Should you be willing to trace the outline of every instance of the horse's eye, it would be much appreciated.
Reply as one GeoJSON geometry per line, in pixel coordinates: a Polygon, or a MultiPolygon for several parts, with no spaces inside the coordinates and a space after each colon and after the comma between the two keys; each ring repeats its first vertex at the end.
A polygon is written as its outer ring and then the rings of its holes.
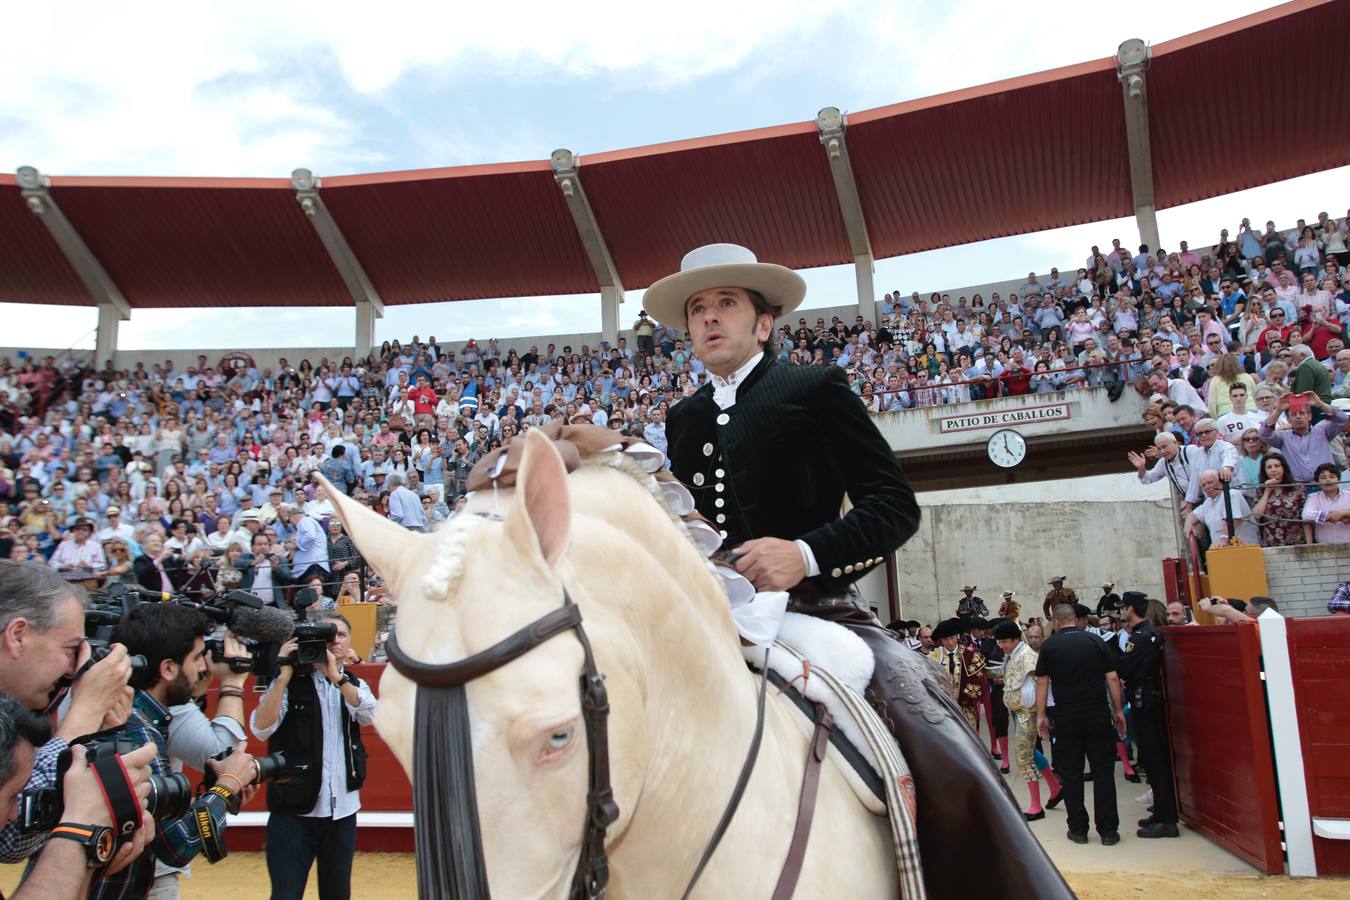
{"type": "Polygon", "coordinates": [[[573,736],[573,728],[566,728],[553,733],[548,740],[548,746],[550,750],[557,751],[563,750],[571,743],[573,736]]]}

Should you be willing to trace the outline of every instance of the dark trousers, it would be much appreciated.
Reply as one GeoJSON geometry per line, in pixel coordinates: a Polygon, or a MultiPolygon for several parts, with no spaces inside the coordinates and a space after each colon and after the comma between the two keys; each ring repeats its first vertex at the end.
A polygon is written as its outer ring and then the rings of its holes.
{"type": "Polygon", "coordinates": [[[271,900],[302,900],[310,868],[318,861],[318,887],[321,900],[349,900],[351,876],[356,834],[356,813],[340,819],[271,813],[268,820],[266,838],[266,857],[271,886],[271,900]]]}
{"type": "Polygon", "coordinates": [[[1094,815],[1097,831],[1101,834],[1118,833],[1119,820],[1116,801],[1114,773],[1116,736],[1109,716],[1105,711],[1090,713],[1067,713],[1057,708],[1053,721],[1054,735],[1054,767],[1061,781],[1069,831],[1086,835],[1089,823],[1084,801],[1084,761],[1091,765],[1093,775],[1094,815]]]}
{"type": "Polygon", "coordinates": [[[1178,816],[1170,748],[1164,707],[1160,703],[1134,710],[1133,716],[1139,763],[1145,768],[1153,794],[1153,817],[1161,823],[1177,824],[1178,816]]]}
{"type": "MultiPolygon", "coordinates": [[[[1003,683],[996,684],[991,680],[990,685],[994,736],[1000,738],[1007,737],[1009,733],[1009,713],[1003,698],[1003,683]]],[[[1006,759],[1002,762],[1005,767],[1009,765],[1006,759]]]]}

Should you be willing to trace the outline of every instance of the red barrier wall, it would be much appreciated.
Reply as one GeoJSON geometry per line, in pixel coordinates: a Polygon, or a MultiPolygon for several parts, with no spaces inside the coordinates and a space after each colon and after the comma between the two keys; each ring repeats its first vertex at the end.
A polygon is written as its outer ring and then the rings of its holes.
{"type": "MultiPolygon", "coordinates": [[[[411,812],[413,808],[411,786],[400,764],[389,748],[380,738],[375,727],[362,728],[362,738],[369,755],[367,778],[360,792],[362,809],[366,811],[411,812]]],[[[413,830],[409,828],[381,828],[358,828],[357,849],[372,851],[413,852],[413,830]]],[[[265,836],[264,827],[230,826],[226,833],[228,847],[233,851],[255,851],[263,849],[265,836]]],[[[379,680],[386,666],[382,664],[364,664],[348,667],[356,676],[369,681],[378,698],[379,680]]],[[[251,679],[245,690],[246,724],[262,695],[253,691],[251,679]]],[[[244,809],[250,812],[266,813],[265,788],[244,809]]],[[[248,751],[256,755],[266,755],[266,743],[253,738],[250,733],[248,751]]],[[[209,694],[208,713],[215,714],[215,689],[209,694]]]]}
{"type": "Polygon", "coordinates": [[[1181,820],[1266,873],[1282,873],[1285,868],[1278,827],[1278,802],[1260,664],[1260,650],[1256,625],[1237,625],[1166,628],[1165,672],[1168,714],[1181,820]]]}
{"type": "MultiPolygon", "coordinates": [[[[1290,657],[1306,777],[1310,815],[1314,818],[1350,819],[1350,770],[1346,764],[1350,756],[1350,705],[1347,701],[1347,659],[1350,655],[1350,617],[1289,618],[1287,622],[1290,657]]],[[[1350,875],[1350,841],[1331,840],[1313,835],[1318,875],[1350,875]]]]}

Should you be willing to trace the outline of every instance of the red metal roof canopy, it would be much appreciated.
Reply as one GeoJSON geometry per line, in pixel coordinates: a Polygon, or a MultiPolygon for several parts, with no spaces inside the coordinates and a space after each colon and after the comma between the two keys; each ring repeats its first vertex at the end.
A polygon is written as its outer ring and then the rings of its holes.
{"type": "MultiPolygon", "coordinates": [[[[1132,207],[1122,99],[1113,60],[1109,58],[848,115],[846,139],[875,257],[880,258],[1128,215],[1132,207]]],[[[1350,163],[1350,0],[1297,1],[1154,47],[1147,77],[1155,201],[1165,208],[1350,163]],[[1253,75],[1234,79],[1238,66],[1253,75]]],[[[846,263],[853,258],[814,121],[585,156],[578,171],[624,287],[641,288],[674,269],[688,248],[715,241],[743,242],[766,260],[800,268],[846,263]]],[[[49,190],[133,308],[350,304],[352,299],[285,179],[55,178],[49,190]]],[[[386,304],[594,292],[598,285],[547,160],[530,162],[324,178],[320,194],[386,304]]],[[[0,301],[89,305],[94,302],[37,217],[28,212],[14,177],[0,175],[0,301]]]]}

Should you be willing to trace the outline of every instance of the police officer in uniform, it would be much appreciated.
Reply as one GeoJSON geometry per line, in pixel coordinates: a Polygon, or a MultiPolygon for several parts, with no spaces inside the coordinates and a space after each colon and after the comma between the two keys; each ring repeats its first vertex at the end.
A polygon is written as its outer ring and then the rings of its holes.
{"type": "Polygon", "coordinates": [[[1164,700],[1162,666],[1165,643],[1163,635],[1145,618],[1149,600],[1143,592],[1127,591],[1123,595],[1125,619],[1131,630],[1130,638],[1117,662],[1117,670],[1125,682],[1126,695],[1131,705],[1140,763],[1147,773],[1154,799],[1152,815],[1140,821],[1137,836],[1141,838],[1179,838],[1177,806],[1164,700]]]}
{"type": "Polygon", "coordinates": [[[934,893],[988,894],[1016,885],[1029,897],[1069,898],[1073,895],[1026,826],[1016,803],[950,695],[947,676],[884,629],[859,596],[852,583],[879,565],[917,530],[920,509],[893,452],[837,366],[788,366],[777,363],[772,340],[776,320],[794,310],[805,297],[805,282],[791,269],[759,262],[750,250],[729,243],[696,248],[684,257],[680,271],[653,284],[644,294],[643,307],[661,324],[689,332],[698,357],[711,373],[710,382],[672,407],[666,428],[672,472],[692,491],[698,511],[718,528],[734,567],[761,591],[789,591],[791,610],[842,623],[869,644],[877,660],[866,695],[898,737],[917,784],[917,831],[925,874],[934,893]],[[989,865],[968,866],[969,858],[989,859],[989,865]],[[840,515],[846,493],[852,508],[840,515]]]}

